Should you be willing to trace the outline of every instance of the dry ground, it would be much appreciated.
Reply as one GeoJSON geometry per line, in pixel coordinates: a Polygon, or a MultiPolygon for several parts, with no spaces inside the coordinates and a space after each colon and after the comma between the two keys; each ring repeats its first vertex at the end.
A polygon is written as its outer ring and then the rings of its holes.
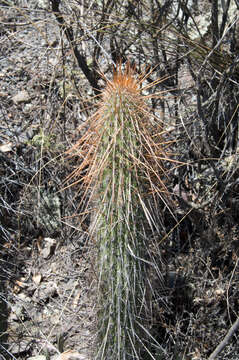
{"type": "MultiPolygon", "coordinates": [[[[73,186],[64,190],[66,177],[71,173],[75,165],[74,161],[66,158],[63,153],[78,139],[77,126],[90,114],[93,101],[89,100],[93,92],[75,62],[70,51],[60,34],[54,15],[39,7],[32,0],[22,13],[13,7],[0,5],[0,196],[0,253],[2,318],[0,323],[1,337],[0,352],[2,359],[27,359],[40,354],[52,359],[54,355],[69,351],[78,359],[90,359],[90,353],[94,351],[96,278],[93,269],[92,245],[88,240],[89,216],[79,218],[77,205],[81,199],[81,189],[73,186]]],[[[172,134],[177,140],[177,159],[188,164],[171,172],[171,182],[168,186],[173,197],[176,220],[166,214],[164,221],[164,232],[169,234],[164,241],[158,240],[164,264],[165,289],[159,289],[161,301],[155,306],[154,335],[169,355],[166,359],[207,359],[226,334],[238,317],[239,305],[238,282],[239,278],[238,261],[239,252],[238,223],[238,168],[237,151],[225,151],[213,164],[201,143],[201,128],[195,127],[195,135],[190,117],[195,115],[195,97],[188,91],[178,106],[190,121],[177,129],[172,134]],[[160,307],[162,300],[168,304],[167,308],[160,307]],[[200,163],[198,153],[203,154],[205,158],[200,163]],[[195,136],[192,142],[187,138],[190,134],[195,136]]],[[[238,360],[238,337],[235,333],[218,359],[238,360]]],[[[185,80],[189,76],[186,71],[185,80]]]]}

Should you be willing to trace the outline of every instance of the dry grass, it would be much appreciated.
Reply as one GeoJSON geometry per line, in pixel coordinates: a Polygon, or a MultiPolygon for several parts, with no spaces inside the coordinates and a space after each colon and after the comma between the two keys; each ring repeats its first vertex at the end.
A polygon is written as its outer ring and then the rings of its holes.
{"type": "MultiPolygon", "coordinates": [[[[86,238],[91,233],[94,237],[98,228],[100,237],[113,236],[124,222],[130,225],[125,228],[133,239],[130,248],[109,247],[109,253],[118,251],[137,256],[135,232],[139,233],[144,248],[140,256],[149,262],[141,266],[150,281],[135,290],[149,298],[138,319],[158,342],[151,351],[152,356],[180,360],[195,357],[207,358],[226,333],[238,315],[238,148],[238,24],[225,5],[222,16],[214,10],[216,2],[200,1],[193,7],[183,2],[133,1],[50,1],[45,9],[38,9],[39,2],[35,0],[19,0],[13,5],[3,0],[1,7],[1,105],[0,144],[12,143],[12,150],[1,154],[0,206],[1,266],[3,282],[7,286],[1,289],[1,296],[11,309],[16,300],[8,281],[14,285],[15,276],[28,274],[29,267],[36,269],[34,261],[35,245],[39,235],[56,238],[59,245],[56,252],[66,268],[55,279],[55,274],[49,275],[64,287],[73,272],[76,280],[80,277],[82,252],[87,266],[93,261],[87,247],[86,238]],[[98,98],[90,98],[94,92],[98,94],[104,82],[98,73],[99,67],[108,78],[118,58],[129,58],[137,64],[136,79],[139,85],[141,99],[133,116],[142,116],[142,122],[130,122],[131,130],[128,134],[118,121],[114,126],[117,136],[110,136],[100,121],[99,116],[105,116],[99,109],[95,118],[90,115],[98,98]],[[102,199],[102,207],[111,200],[110,210],[123,217],[121,223],[105,212],[105,216],[115,233],[106,233],[96,212],[99,195],[102,199]],[[73,159],[66,162],[60,154],[78,140],[82,136],[80,159],[76,165],[73,159]],[[115,183],[102,181],[112,159],[123,164],[121,176],[116,167],[111,167],[106,176],[127,182],[127,188],[118,187],[112,192],[115,183]],[[143,176],[151,181],[144,183],[139,192],[132,192],[130,206],[119,214],[116,210],[143,176]],[[10,98],[25,87],[31,96],[30,104],[14,104],[10,98]],[[77,185],[61,192],[63,180],[75,168],[77,185]],[[141,150],[132,155],[130,146],[120,140],[120,136],[131,136],[132,144],[139,145],[141,150]],[[145,125],[150,106],[150,129],[158,128],[152,141],[147,143],[149,128],[145,125]],[[201,21],[207,17],[218,30],[201,29],[201,21]],[[137,77],[145,63],[153,70],[145,77],[137,77]],[[48,199],[56,198],[59,205],[56,213],[48,199]],[[107,152],[102,150],[98,158],[99,142],[106,142],[107,152]],[[173,137],[175,142],[169,144],[173,154],[169,155],[166,143],[173,137]],[[167,202],[171,196],[175,205],[171,213],[167,202]],[[112,156],[119,147],[122,158],[112,156]],[[87,119],[80,133],[75,129],[87,119]],[[96,220],[89,230],[90,216],[96,220]],[[137,227],[131,227],[137,218],[137,227]],[[158,84],[157,78],[165,79],[158,84]],[[168,154],[170,162],[164,161],[168,154]],[[156,94],[164,91],[163,97],[156,94]],[[170,195],[166,195],[165,185],[170,195]],[[101,187],[95,185],[101,181],[101,187]]],[[[58,330],[46,319],[47,325],[39,320],[37,314],[42,313],[48,308],[66,309],[71,297],[59,295],[33,310],[29,317],[37,323],[37,329],[53,338],[58,330]]],[[[93,295],[86,291],[80,300],[80,309],[73,309],[70,322],[67,313],[60,315],[62,323],[74,322],[75,331],[75,345],[82,347],[82,339],[77,332],[90,312],[93,295]]],[[[236,335],[221,355],[221,359],[238,359],[236,335]]],[[[13,356],[25,359],[27,355],[20,355],[10,347],[15,341],[9,337],[1,345],[13,352],[13,356]]],[[[105,95],[107,101],[114,90],[113,81],[105,80],[109,93],[105,95]]],[[[28,353],[34,355],[43,349],[35,343],[28,353]]],[[[35,330],[24,320],[24,327],[36,338],[35,330]]],[[[148,349],[148,336],[143,330],[140,337],[148,349]]],[[[103,313],[104,325],[109,319],[109,305],[103,313]]],[[[109,262],[102,265],[102,279],[108,266],[109,262]]],[[[37,252],[36,259],[45,264],[45,259],[37,252]]],[[[79,288],[87,289],[83,279],[79,288]]],[[[9,318],[9,327],[17,324],[9,318]]],[[[236,7],[235,2],[230,2],[229,8],[236,7]]],[[[29,295],[27,288],[20,292],[29,295]]],[[[49,259],[49,268],[55,260],[49,259]]]]}

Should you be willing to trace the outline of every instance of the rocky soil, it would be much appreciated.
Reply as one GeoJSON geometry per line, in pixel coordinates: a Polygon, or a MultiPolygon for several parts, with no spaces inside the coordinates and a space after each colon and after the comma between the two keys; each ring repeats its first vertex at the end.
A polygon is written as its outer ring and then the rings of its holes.
{"type": "Polygon", "coordinates": [[[94,320],[94,291],[95,281],[89,259],[89,246],[85,243],[86,237],[77,220],[69,218],[77,212],[72,197],[77,197],[74,189],[63,192],[64,182],[71,170],[66,161],[63,152],[70,146],[75,129],[80,120],[77,114],[70,114],[68,108],[61,112],[62,94],[61,51],[59,29],[52,15],[46,11],[35,0],[13,6],[0,5],[0,136],[1,207],[0,218],[2,288],[1,292],[2,306],[0,359],[89,359],[89,353],[92,349],[94,320]]]}
{"type": "MultiPolygon", "coordinates": [[[[49,1],[0,1],[0,269],[1,273],[0,296],[0,359],[49,360],[90,360],[94,350],[95,332],[95,312],[96,276],[93,269],[94,249],[88,238],[89,214],[84,213],[81,202],[82,192],[79,186],[68,187],[67,177],[77,166],[76,160],[67,158],[64,152],[71,147],[79,136],[78,127],[91,112],[93,91],[74,60],[70,46],[60,31],[54,15],[49,10],[49,1]]],[[[195,84],[186,63],[181,66],[179,89],[189,86],[178,103],[172,97],[166,100],[188,116],[187,122],[172,120],[179,125],[173,133],[177,142],[177,159],[188,164],[171,172],[172,180],[169,189],[173,197],[175,219],[169,215],[164,224],[168,234],[167,241],[159,242],[164,264],[165,294],[158,292],[167,309],[156,303],[154,325],[155,337],[169,355],[168,359],[187,360],[207,359],[238,318],[239,306],[238,282],[239,278],[238,258],[239,254],[238,215],[238,151],[223,150],[220,160],[211,159],[200,141],[203,132],[199,127],[200,122],[195,111],[197,100],[195,92],[191,91],[195,84]],[[204,155],[203,162],[198,160],[199,153],[204,155]]],[[[239,343],[236,331],[217,359],[239,359],[239,343]]],[[[107,70],[106,61],[102,60],[102,69],[107,70]]],[[[88,48],[82,47],[87,54],[88,48]]]]}

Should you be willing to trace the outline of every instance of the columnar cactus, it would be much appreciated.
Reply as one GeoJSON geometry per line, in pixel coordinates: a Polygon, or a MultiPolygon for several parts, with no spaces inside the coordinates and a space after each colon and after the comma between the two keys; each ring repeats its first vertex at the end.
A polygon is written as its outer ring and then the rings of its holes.
{"type": "Polygon", "coordinates": [[[92,237],[96,242],[98,250],[99,329],[99,345],[96,358],[105,360],[142,359],[142,351],[144,351],[144,327],[145,307],[147,303],[146,294],[146,267],[148,262],[146,258],[148,243],[148,232],[152,226],[150,214],[146,204],[148,197],[153,197],[158,191],[162,191],[163,185],[160,179],[162,154],[161,131],[158,123],[151,114],[146,104],[146,98],[142,94],[143,76],[137,78],[134,70],[127,64],[125,72],[119,64],[114,72],[113,81],[106,80],[106,87],[102,93],[99,107],[97,111],[84,126],[86,131],[75,147],[82,161],[77,173],[86,168],[86,174],[82,179],[92,191],[91,203],[94,208],[91,230],[92,237]]]}

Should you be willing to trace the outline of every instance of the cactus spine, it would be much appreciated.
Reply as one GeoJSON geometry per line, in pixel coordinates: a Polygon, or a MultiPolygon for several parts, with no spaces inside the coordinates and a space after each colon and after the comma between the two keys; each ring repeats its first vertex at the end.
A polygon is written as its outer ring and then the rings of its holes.
{"type": "Polygon", "coordinates": [[[77,172],[81,172],[87,165],[87,172],[83,180],[92,190],[92,201],[95,206],[94,219],[92,227],[92,233],[98,248],[99,300],[99,345],[96,358],[105,360],[142,359],[143,337],[141,328],[142,318],[145,314],[146,298],[145,300],[146,263],[145,259],[148,245],[147,230],[151,225],[149,212],[146,205],[147,198],[159,190],[160,186],[154,184],[161,184],[159,173],[162,150],[160,129],[158,124],[150,114],[140,88],[145,78],[137,78],[134,71],[128,64],[124,72],[121,68],[121,64],[117,66],[112,81],[107,80],[106,86],[101,95],[101,101],[97,112],[90,118],[83,136],[75,147],[82,158],[82,163],[77,172]]]}

